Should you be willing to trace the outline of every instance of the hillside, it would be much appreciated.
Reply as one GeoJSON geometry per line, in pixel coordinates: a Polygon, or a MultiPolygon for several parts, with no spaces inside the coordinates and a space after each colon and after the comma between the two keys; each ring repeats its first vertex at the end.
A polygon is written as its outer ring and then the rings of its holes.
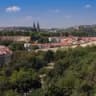
{"type": "Polygon", "coordinates": [[[39,96],[83,96],[95,96],[96,94],[96,59],[96,46],[92,46],[94,47],[89,47],[83,48],[79,47],[74,49],[62,50],[58,50],[55,52],[50,51],[44,52],[36,52],[16,51],[14,53],[12,61],[9,65],[4,65],[4,66],[0,68],[0,96],[38,96],[39,93],[39,96]]]}

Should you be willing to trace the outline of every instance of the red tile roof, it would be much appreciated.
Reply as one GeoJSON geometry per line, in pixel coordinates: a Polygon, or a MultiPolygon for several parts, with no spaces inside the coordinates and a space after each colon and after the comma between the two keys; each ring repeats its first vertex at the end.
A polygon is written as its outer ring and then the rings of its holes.
{"type": "Polygon", "coordinates": [[[4,46],[0,46],[0,55],[12,54],[12,52],[8,47],[4,46]]]}

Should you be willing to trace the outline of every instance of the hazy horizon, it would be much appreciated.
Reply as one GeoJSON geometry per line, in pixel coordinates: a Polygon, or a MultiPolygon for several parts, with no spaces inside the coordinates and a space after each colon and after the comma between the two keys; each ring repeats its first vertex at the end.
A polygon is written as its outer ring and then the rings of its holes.
{"type": "Polygon", "coordinates": [[[63,28],[75,26],[82,25],[87,25],[96,24],[96,15],[95,11],[96,7],[96,0],[1,0],[0,5],[0,27],[13,26],[32,26],[34,21],[36,22],[39,21],[42,28],[63,28]]]}

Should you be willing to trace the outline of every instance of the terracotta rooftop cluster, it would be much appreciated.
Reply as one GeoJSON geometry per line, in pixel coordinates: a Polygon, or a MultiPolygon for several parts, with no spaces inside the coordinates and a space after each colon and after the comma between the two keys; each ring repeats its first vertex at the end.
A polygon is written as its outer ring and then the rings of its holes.
{"type": "Polygon", "coordinates": [[[96,41],[96,37],[81,37],[82,40],[87,41],[96,41]]]}
{"type": "MultiPolygon", "coordinates": [[[[45,48],[56,47],[60,47],[74,45],[75,44],[76,45],[85,43],[89,42],[96,41],[96,37],[77,37],[71,36],[67,37],[59,38],[61,37],[55,37],[55,38],[58,42],[59,41],[59,42],[52,43],[54,42],[42,44],[36,43],[37,44],[32,44],[32,46],[39,46],[41,48],[45,48]],[[58,38],[59,40],[57,40],[58,38]]],[[[50,37],[50,38],[54,38],[54,37],[50,37]]]]}

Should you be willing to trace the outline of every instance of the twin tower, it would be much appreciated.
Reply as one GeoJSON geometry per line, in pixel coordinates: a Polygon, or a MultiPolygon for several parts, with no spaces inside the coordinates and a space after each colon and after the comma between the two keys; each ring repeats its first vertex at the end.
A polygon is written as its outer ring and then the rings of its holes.
{"type": "Polygon", "coordinates": [[[33,23],[33,31],[38,32],[40,32],[40,26],[39,22],[35,23],[34,21],[33,23]]]}

